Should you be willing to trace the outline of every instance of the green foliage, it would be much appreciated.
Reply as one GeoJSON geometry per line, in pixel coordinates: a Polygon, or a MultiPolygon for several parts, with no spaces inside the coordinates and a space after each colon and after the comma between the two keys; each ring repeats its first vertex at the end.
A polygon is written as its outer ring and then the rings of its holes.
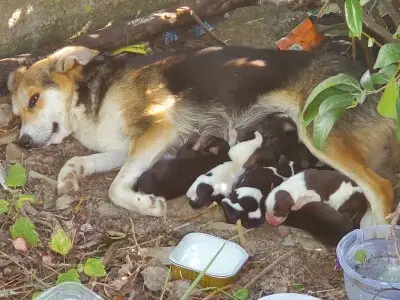
{"type": "Polygon", "coordinates": [[[39,297],[43,292],[44,291],[36,291],[32,296],[32,300],[33,300],[39,297]]]}
{"type": "Polygon", "coordinates": [[[25,202],[36,202],[36,199],[34,195],[22,194],[21,194],[15,203],[15,208],[18,210],[20,210],[23,206],[25,202]]]}
{"type": "Polygon", "coordinates": [[[27,176],[26,171],[23,165],[19,163],[17,163],[9,168],[8,173],[6,179],[6,186],[9,187],[22,187],[26,184],[27,180],[27,176]]]}
{"type": "Polygon", "coordinates": [[[365,263],[366,261],[366,250],[358,250],[354,255],[353,259],[355,259],[353,260],[359,263],[365,263]]]}
{"type": "Polygon", "coordinates": [[[103,264],[99,259],[91,258],[89,258],[85,263],[84,268],[84,272],[87,276],[94,277],[102,277],[106,276],[105,266],[103,264]]]}
{"type": "Polygon", "coordinates": [[[0,214],[3,213],[7,213],[9,208],[9,202],[6,200],[0,200],[0,214]]]}
{"type": "Polygon", "coordinates": [[[51,236],[51,240],[49,246],[52,251],[59,253],[65,256],[71,250],[72,246],[72,242],[68,235],[67,234],[62,228],[58,228],[53,232],[51,236]]]}
{"type": "Polygon", "coordinates": [[[10,228],[10,234],[12,239],[14,240],[18,238],[23,238],[29,246],[34,247],[39,245],[40,243],[39,237],[35,229],[34,225],[28,218],[24,217],[19,217],[16,221],[10,228]]]}
{"type": "Polygon", "coordinates": [[[300,291],[304,289],[304,285],[299,283],[295,283],[294,285],[293,283],[293,290],[298,291],[300,291]]]}
{"type": "Polygon", "coordinates": [[[384,45],[383,45],[379,52],[375,63],[374,66],[375,69],[379,69],[400,61],[400,43],[389,43],[384,45]]]}
{"type": "Polygon", "coordinates": [[[71,269],[67,271],[58,275],[57,279],[56,284],[59,284],[65,282],[75,282],[80,283],[80,277],[77,271],[77,269],[71,269]]]}
{"type": "Polygon", "coordinates": [[[246,288],[241,288],[239,289],[233,294],[234,300],[247,300],[249,295],[249,290],[246,288]]]}
{"type": "Polygon", "coordinates": [[[399,25],[396,31],[393,36],[393,38],[397,39],[400,38],[400,25],[399,25]]]}
{"type": "Polygon", "coordinates": [[[396,82],[390,81],[387,85],[377,106],[377,110],[382,116],[390,118],[397,119],[397,110],[396,106],[397,100],[399,96],[399,88],[396,82]]]}
{"type": "Polygon", "coordinates": [[[360,3],[360,0],[346,0],[345,3],[345,15],[347,24],[350,31],[350,36],[355,37],[361,38],[362,31],[363,17],[363,10],[360,3]]]}

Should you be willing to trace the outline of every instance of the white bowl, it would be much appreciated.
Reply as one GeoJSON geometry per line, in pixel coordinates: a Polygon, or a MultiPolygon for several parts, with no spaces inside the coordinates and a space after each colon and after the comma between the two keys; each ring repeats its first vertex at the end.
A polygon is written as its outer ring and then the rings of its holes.
{"type": "Polygon", "coordinates": [[[172,264],[197,272],[202,272],[225,242],[227,242],[215,260],[208,269],[205,274],[213,277],[224,278],[234,276],[248,259],[248,255],[246,251],[236,243],[229,241],[210,235],[202,233],[191,233],[186,235],[172,252],[170,253],[169,260],[172,264]]]}
{"type": "Polygon", "coordinates": [[[308,295],[292,293],[283,293],[279,294],[276,294],[263,297],[257,300],[321,300],[320,298],[316,298],[308,295]]]}

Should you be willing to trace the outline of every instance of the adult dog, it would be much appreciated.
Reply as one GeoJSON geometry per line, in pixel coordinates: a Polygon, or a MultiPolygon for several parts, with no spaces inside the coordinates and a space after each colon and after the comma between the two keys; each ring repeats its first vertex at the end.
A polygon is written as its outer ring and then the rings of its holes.
{"type": "Polygon", "coordinates": [[[383,177],[385,166],[397,161],[398,146],[394,134],[396,124],[394,120],[381,117],[376,111],[377,97],[369,96],[365,103],[347,111],[334,127],[328,138],[323,151],[316,149],[311,140],[311,129],[305,129],[300,122],[300,114],[309,93],[318,83],[330,76],[340,73],[347,73],[360,78],[364,69],[345,58],[333,54],[253,49],[239,46],[216,47],[182,52],[156,54],[142,57],[123,55],[116,57],[100,55],[98,51],[78,46],[70,46],[62,49],[26,68],[17,70],[9,75],[8,85],[12,93],[13,113],[20,116],[22,120],[19,144],[27,148],[36,148],[61,143],[65,137],[72,135],[86,147],[99,152],[92,155],[72,158],[65,163],[58,176],[58,189],[60,193],[78,189],[79,178],[95,173],[121,168],[109,189],[109,196],[115,204],[143,215],[162,216],[165,212],[164,198],[134,192],[132,188],[137,178],[155,162],[169,147],[181,144],[190,133],[195,131],[228,139],[229,129],[251,126],[269,113],[279,111],[287,113],[297,124],[300,139],[317,158],[350,177],[362,188],[370,203],[374,224],[387,223],[385,218],[392,210],[393,195],[391,182],[383,177]]]}

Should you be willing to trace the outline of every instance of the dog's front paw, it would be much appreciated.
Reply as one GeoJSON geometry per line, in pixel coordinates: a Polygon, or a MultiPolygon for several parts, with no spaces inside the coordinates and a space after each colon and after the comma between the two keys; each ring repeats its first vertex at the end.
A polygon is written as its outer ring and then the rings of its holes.
{"type": "Polygon", "coordinates": [[[73,191],[77,191],[79,188],[79,178],[84,175],[84,167],[80,159],[73,158],[68,161],[61,169],[58,175],[57,190],[59,194],[64,194],[73,191]]]}

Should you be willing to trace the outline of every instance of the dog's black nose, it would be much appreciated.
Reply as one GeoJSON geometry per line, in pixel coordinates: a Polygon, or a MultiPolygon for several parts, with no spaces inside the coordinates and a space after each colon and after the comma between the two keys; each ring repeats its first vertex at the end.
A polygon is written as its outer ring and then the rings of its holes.
{"type": "Polygon", "coordinates": [[[19,146],[27,149],[31,148],[32,144],[32,139],[29,135],[25,134],[24,134],[19,138],[18,143],[19,146]]]}

